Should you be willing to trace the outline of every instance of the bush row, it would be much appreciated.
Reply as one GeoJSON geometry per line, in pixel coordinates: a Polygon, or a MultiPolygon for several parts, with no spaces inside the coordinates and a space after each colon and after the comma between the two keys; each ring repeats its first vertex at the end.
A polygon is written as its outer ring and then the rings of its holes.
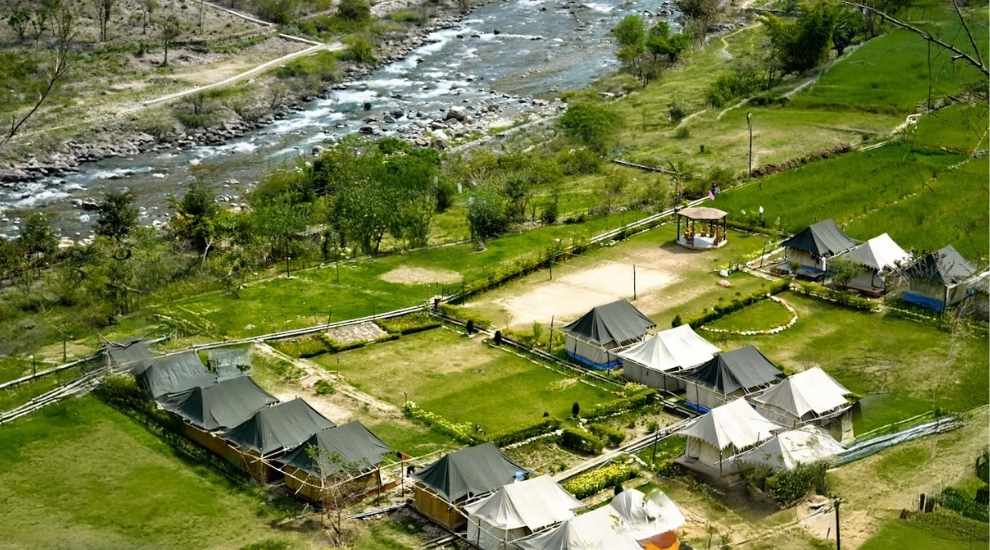
{"type": "Polygon", "coordinates": [[[875,303],[869,300],[848,292],[829,288],[821,284],[809,282],[795,282],[791,287],[792,290],[798,293],[832,302],[845,307],[863,311],[875,311],[876,307],[875,303]]]}
{"type": "Polygon", "coordinates": [[[790,282],[786,280],[774,281],[768,290],[760,290],[749,295],[737,298],[725,305],[721,305],[717,304],[707,309],[698,317],[689,321],[688,324],[693,328],[698,328],[731,313],[735,312],[764,299],[769,295],[775,295],[786,291],[790,286],[790,282]]]}
{"type": "Polygon", "coordinates": [[[480,436],[478,426],[469,422],[457,423],[431,411],[420,408],[413,401],[407,401],[403,407],[404,416],[420,421],[435,430],[451,437],[460,442],[471,445],[483,443],[484,439],[480,436]]]}
{"type": "Polygon", "coordinates": [[[802,464],[792,470],[775,471],[767,466],[763,465],[757,466],[747,471],[745,477],[752,486],[768,495],[781,505],[788,506],[798,501],[812,491],[822,495],[828,495],[827,469],[828,465],[824,461],[810,464],[802,464]]]}
{"type": "Polygon", "coordinates": [[[387,332],[394,335],[406,335],[434,328],[441,326],[441,322],[435,318],[426,313],[415,313],[398,317],[376,321],[377,325],[387,332]]]}
{"type": "Polygon", "coordinates": [[[634,477],[637,473],[635,468],[629,465],[618,463],[612,463],[603,467],[580,475],[564,483],[562,487],[577,498],[582,499],[591,496],[634,477]]]}
{"type": "Polygon", "coordinates": [[[588,426],[589,431],[601,439],[606,441],[609,447],[616,447],[620,445],[625,438],[625,433],[622,431],[606,424],[595,423],[588,426]]]}
{"type": "Polygon", "coordinates": [[[600,454],[604,447],[604,442],[592,433],[583,429],[567,427],[563,431],[560,441],[560,445],[567,449],[586,454],[595,455],[600,454]]]}
{"type": "Polygon", "coordinates": [[[596,420],[630,410],[635,409],[654,403],[657,397],[656,392],[644,386],[635,385],[642,389],[635,389],[636,393],[631,396],[608,402],[597,405],[588,411],[582,416],[588,420],[596,420]]]}

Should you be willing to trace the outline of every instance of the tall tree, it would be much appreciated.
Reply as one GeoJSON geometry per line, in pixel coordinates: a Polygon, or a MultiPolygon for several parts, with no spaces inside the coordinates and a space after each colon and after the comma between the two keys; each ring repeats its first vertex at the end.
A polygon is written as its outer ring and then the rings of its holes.
{"type": "Polygon", "coordinates": [[[180,200],[173,200],[174,216],[170,222],[170,228],[176,236],[188,242],[193,249],[202,254],[204,261],[212,246],[217,233],[216,220],[220,209],[216,202],[215,195],[203,182],[196,180],[180,200]]]}
{"type": "Polygon", "coordinates": [[[96,234],[109,238],[119,243],[125,239],[137,225],[138,211],[134,204],[134,194],[127,189],[119,191],[113,190],[106,193],[102,201],[97,207],[97,219],[96,234]]]}
{"type": "Polygon", "coordinates": [[[98,24],[99,32],[99,40],[103,42],[107,41],[109,37],[109,24],[112,16],[113,8],[113,0],[94,0],[95,14],[95,18],[98,24]]]}
{"type": "Polygon", "coordinates": [[[181,25],[178,17],[174,14],[169,14],[158,21],[159,35],[164,51],[162,66],[167,68],[168,64],[168,50],[175,40],[181,33],[181,25]]]}

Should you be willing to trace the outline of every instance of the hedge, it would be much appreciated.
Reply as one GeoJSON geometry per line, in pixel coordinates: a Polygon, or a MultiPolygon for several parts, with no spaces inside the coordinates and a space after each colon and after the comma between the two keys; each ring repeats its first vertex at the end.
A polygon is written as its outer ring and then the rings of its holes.
{"type": "Polygon", "coordinates": [[[329,350],[321,334],[314,334],[288,339],[276,340],[269,343],[272,347],[292,357],[301,358],[311,357],[325,353],[329,350]]]}
{"type": "Polygon", "coordinates": [[[631,397],[625,397],[612,401],[597,405],[581,416],[588,420],[594,420],[635,409],[648,405],[656,401],[657,396],[656,392],[644,386],[644,390],[639,391],[631,397]]]}
{"type": "Polygon", "coordinates": [[[598,423],[588,425],[590,432],[602,439],[606,440],[609,446],[616,447],[620,445],[625,438],[625,433],[606,424],[596,424],[598,423]]]}
{"type": "Polygon", "coordinates": [[[784,280],[773,282],[768,290],[761,290],[740,298],[735,299],[726,305],[715,305],[708,309],[700,316],[687,322],[692,328],[698,328],[731,313],[735,312],[764,299],[769,295],[775,295],[788,290],[791,282],[784,280]]]}
{"type": "Polygon", "coordinates": [[[561,446],[571,450],[587,454],[595,455],[600,454],[604,447],[604,443],[597,437],[593,434],[587,431],[568,427],[564,429],[561,438],[561,446]]]}
{"type": "Polygon", "coordinates": [[[968,518],[986,523],[990,521],[990,514],[986,505],[978,502],[970,498],[954,487],[946,487],[941,493],[939,497],[940,504],[944,507],[957,512],[963,516],[968,518]]]}
{"type": "Polygon", "coordinates": [[[637,472],[634,467],[624,464],[614,462],[603,467],[580,475],[563,483],[563,488],[579,499],[586,498],[634,477],[637,472]]]}
{"type": "Polygon", "coordinates": [[[398,317],[376,321],[377,325],[387,332],[394,335],[405,335],[436,328],[441,326],[441,322],[437,319],[425,313],[415,313],[398,317]]]}
{"type": "Polygon", "coordinates": [[[407,401],[403,407],[403,411],[406,416],[422,422],[438,432],[445,434],[460,442],[472,445],[482,443],[485,441],[477,436],[477,427],[471,423],[456,423],[440,415],[424,409],[419,408],[413,401],[407,401]]]}
{"type": "Polygon", "coordinates": [[[553,417],[545,419],[540,423],[518,430],[495,435],[487,439],[497,446],[501,447],[522,441],[558,430],[561,424],[559,420],[553,417]]]}
{"type": "Polygon", "coordinates": [[[776,501],[785,506],[791,505],[813,491],[824,495],[828,493],[828,486],[826,473],[828,466],[824,461],[808,464],[802,464],[791,470],[775,471],[764,465],[757,466],[746,473],[746,480],[758,489],[768,494],[776,501]]]}

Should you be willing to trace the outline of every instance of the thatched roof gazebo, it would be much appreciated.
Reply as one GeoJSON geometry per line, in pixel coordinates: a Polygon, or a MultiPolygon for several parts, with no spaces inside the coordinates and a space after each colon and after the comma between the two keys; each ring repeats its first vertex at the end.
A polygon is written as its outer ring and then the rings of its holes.
{"type": "Polygon", "coordinates": [[[687,248],[696,249],[704,249],[719,248],[727,243],[727,212],[718,209],[709,207],[689,207],[677,211],[677,243],[687,248]],[[682,217],[684,220],[682,232],[682,217]]]}

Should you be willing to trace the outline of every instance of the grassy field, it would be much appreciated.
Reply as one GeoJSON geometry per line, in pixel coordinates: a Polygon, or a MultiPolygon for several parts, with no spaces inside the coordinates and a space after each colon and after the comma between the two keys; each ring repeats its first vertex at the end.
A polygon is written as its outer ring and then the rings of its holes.
{"type": "MultiPolygon", "coordinates": [[[[967,410],[987,403],[986,389],[990,383],[986,366],[988,351],[986,338],[977,334],[951,334],[931,326],[886,315],[859,312],[791,293],[783,293],[782,297],[798,311],[799,321],[790,329],[775,335],[725,339],[708,333],[704,335],[725,350],[752,343],[790,373],[817,366],[823,368],[849,389],[862,396],[861,415],[855,422],[856,431],[861,432],[936,408],[951,411],[967,410]]],[[[742,310],[746,315],[759,313],[742,310]]]]}
{"type": "Polygon", "coordinates": [[[255,489],[231,483],[206,468],[183,461],[170,448],[138,424],[92,397],[86,397],[45,409],[28,418],[0,428],[0,501],[4,502],[4,536],[0,546],[12,548],[73,547],[127,548],[240,547],[264,541],[295,547],[315,546],[315,541],[291,527],[279,528],[278,523],[292,511],[267,503],[255,489]]]}
{"type": "Polygon", "coordinates": [[[480,337],[468,338],[449,329],[443,328],[406,336],[400,339],[338,354],[320,356],[314,359],[329,370],[338,371],[345,380],[361,390],[387,402],[402,406],[407,398],[422,408],[457,423],[469,422],[481,426],[488,435],[513,431],[541,422],[545,412],[562,419],[568,417],[573,403],[578,402],[584,410],[621,397],[611,389],[589,384],[575,377],[562,374],[506,351],[491,348],[480,341],[480,337]]]}
{"type": "Polygon", "coordinates": [[[717,329],[737,331],[766,330],[786,324],[791,320],[792,314],[782,305],[770,300],[762,300],[741,310],[729,314],[707,325],[717,329]]]}

